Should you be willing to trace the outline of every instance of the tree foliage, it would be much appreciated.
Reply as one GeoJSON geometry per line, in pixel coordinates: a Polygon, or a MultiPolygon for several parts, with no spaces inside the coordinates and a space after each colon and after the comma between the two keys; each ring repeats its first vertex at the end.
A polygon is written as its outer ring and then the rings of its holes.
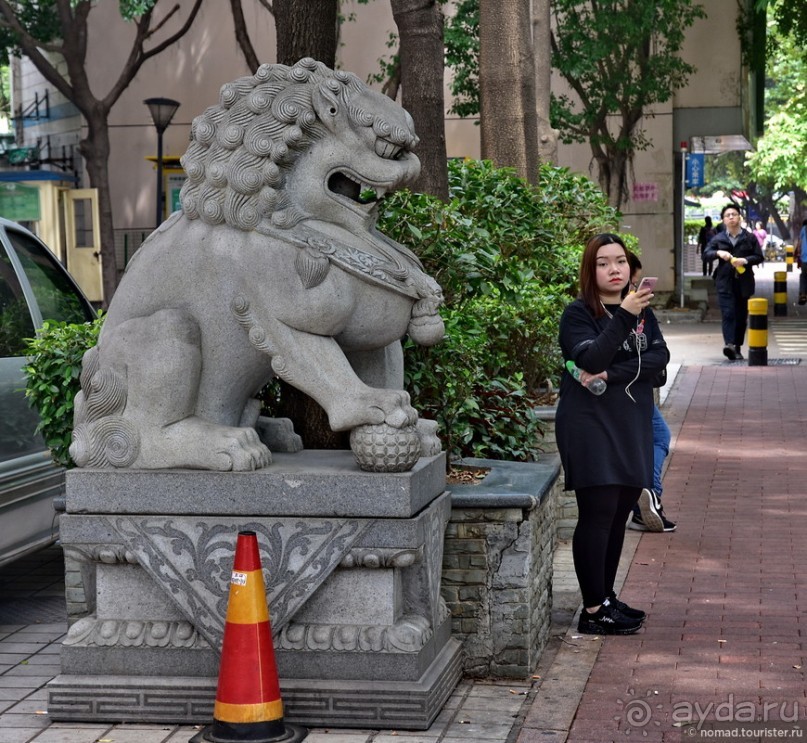
{"type": "MultiPolygon", "coordinates": [[[[570,86],[571,93],[553,97],[551,107],[552,126],[557,127],[562,142],[589,142],[598,170],[598,180],[611,205],[618,208],[627,194],[627,175],[634,153],[651,145],[640,122],[652,105],[667,101],[676,89],[683,87],[694,68],[678,57],[688,27],[706,14],[693,0],[552,0],[552,64],[570,86]]],[[[458,0],[455,14],[446,21],[446,63],[454,74],[451,91],[455,99],[450,112],[466,117],[479,114],[479,0],[458,0]]]]}
{"type": "Polygon", "coordinates": [[[607,205],[599,188],[588,179],[564,169],[541,165],[535,187],[517,176],[508,168],[497,168],[487,161],[450,161],[448,204],[427,195],[403,190],[384,199],[379,227],[388,235],[416,251],[429,272],[443,287],[447,305],[440,310],[448,330],[444,342],[428,349],[406,343],[406,386],[417,409],[439,422],[445,447],[453,455],[524,460],[535,459],[540,448],[540,424],[534,413],[538,389],[548,379],[556,383],[562,366],[557,343],[558,322],[564,306],[573,298],[581,249],[591,233],[615,229],[618,213],[607,205]]]}
{"type": "Polygon", "coordinates": [[[807,131],[807,56],[799,46],[792,24],[787,26],[787,33],[780,28],[781,6],[790,5],[783,0],[773,5],[768,27],[768,53],[767,76],[770,84],[766,90],[766,114],[765,133],[757,142],[756,150],[747,155],[747,163],[752,180],[780,193],[793,192],[796,198],[790,224],[800,225],[807,214],[807,131]]]}
{"type": "Polygon", "coordinates": [[[0,0],[0,58],[25,55],[47,81],[80,111],[87,126],[87,135],[79,142],[79,150],[85,161],[91,186],[98,189],[104,293],[107,302],[111,299],[118,282],[115,251],[113,219],[108,166],[110,153],[108,120],[111,110],[147,60],[159,54],[181,38],[190,29],[203,0],[195,0],[187,11],[182,12],[176,4],[161,18],[153,17],[160,0],[119,0],[120,14],[134,25],[134,36],[128,49],[114,50],[119,56],[106,56],[108,66],[119,65],[117,76],[106,91],[95,92],[88,66],[89,15],[97,4],[91,0],[0,0]]]}
{"type": "Polygon", "coordinates": [[[80,379],[82,358],[86,350],[96,345],[104,318],[100,315],[94,322],[72,323],[53,321],[45,321],[37,337],[29,339],[26,350],[27,362],[24,371],[26,378],[26,397],[39,414],[40,420],[37,430],[41,432],[54,462],[67,467],[74,466],[68,452],[72,434],[74,402],[75,396],[80,390],[80,379]]]}
{"type": "Polygon", "coordinates": [[[686,29],[705,14],[702,7],[689,0],[586,0],[553,0],[552,63],[571,88],[572,94],[553,97],[552,119],[564,143],[588,141],[597,166],[599,182],[612,205],[618,207],[627,195],[627,171],[635,152],[646,149],[651,143],[640,123],[651,105],[668,101],[675,89],[683,87],[694,68],[679,57],[686,29]]]}
{"type": "Polygon", "coordinates": [[[463,118],[477,116],[479,112],[479,0],[459,0],[453,16],[447,18],[445,30],[445,55],[446,64],[453,72],[450,89],[453,99],[449,112],[463,118]]]}
{"type": "MultiPolygon", "coordinates": [[[[767,9],[771,10],[770,16],[778,29],[780,36],[789,37],[793,43],[793,52],[803,57],[807,57],[807,4],[788,0],[757,0],[756,8],[761,11],[767,9]]],[[[776,50],[776,41],[772,40],[768,47],[770,52],[776,50]]]]}

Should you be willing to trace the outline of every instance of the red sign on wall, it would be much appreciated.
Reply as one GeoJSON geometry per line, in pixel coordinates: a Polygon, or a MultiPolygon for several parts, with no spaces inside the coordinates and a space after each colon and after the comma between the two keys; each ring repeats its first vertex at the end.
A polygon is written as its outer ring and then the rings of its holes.
{"type": "Polygon", "coordinates": [[[654,202],[658,202],[658,184],[654,182],[650,182],[644,183],[636,182],[633,184],[632,195],[632,200],[637,201],[654,202]]]}

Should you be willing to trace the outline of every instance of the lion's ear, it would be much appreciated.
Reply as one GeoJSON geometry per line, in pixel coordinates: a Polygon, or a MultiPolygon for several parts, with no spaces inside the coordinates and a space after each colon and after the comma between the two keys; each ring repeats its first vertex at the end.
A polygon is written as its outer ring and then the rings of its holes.
{"type": "Polygon", "coordinates": [[[312,93],[312,103],[318,117],[327,128],[333,129],[336,121],[339,116],[342,104],[338,96],[330,87],[327,83],[317,86],[312,93]]]}

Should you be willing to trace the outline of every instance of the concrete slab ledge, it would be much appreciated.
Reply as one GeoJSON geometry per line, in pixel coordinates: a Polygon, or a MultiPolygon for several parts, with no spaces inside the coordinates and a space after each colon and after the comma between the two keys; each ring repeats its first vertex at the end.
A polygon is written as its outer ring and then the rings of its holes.
{"type": "Polygon", "coordinates": [[[81,468],[67,472],[66,513],[71,514],[149,514],[170,515],[327,516],[373,518],[410,518],[427,506],[434,496],[445,489],[445,453],[420,459],[411,471],[402,473],[375,473],[360,471],[351,451],[305,450],[294,454],[273,454],[273,462],[269,467],[253,472],[216,472],[197,470],[117,470],[81,468]]]}
{"type": "Polygon", "coordinates": [[[452,508],[519,508],[531,510],[539,506],[549,494],[560,473],[560,458],[556,455],[548,455],[545,460],[537,462],[520,462],[504,461],[475,458],[465,458],[455,464],[473,467],[490,468],[490,473],[476,485],[453,485],[449,487],[452,508]]]}

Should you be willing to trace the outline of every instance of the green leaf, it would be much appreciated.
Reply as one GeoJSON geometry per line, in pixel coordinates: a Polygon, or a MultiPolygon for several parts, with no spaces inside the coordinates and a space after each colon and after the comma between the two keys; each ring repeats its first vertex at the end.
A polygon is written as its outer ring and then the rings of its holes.
{"type": "Polygon", "coordinates": [[[73,400],[80,388],[79,377],[83,353],[96,344],[104,318],[100,316],[94,323],[72,324],[49,321],[43,324],[39,337],[28,340],[26,352],[29,362],[24,368],[27,383],[25,393],[28,400],[38,411],[40,418],[39,430],[50,448],[53,460],[58,464],[72,466],[68,451],[73,423],[73,400]]]}

